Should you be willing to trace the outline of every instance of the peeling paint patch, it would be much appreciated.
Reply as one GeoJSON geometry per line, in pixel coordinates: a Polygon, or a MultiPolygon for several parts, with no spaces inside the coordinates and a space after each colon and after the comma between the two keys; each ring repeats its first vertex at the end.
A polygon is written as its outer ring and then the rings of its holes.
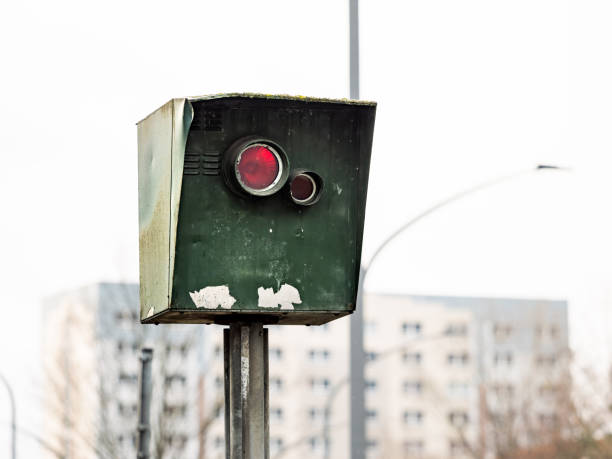
{"type": "Polygon", "coordinates": [[[281,310],[294,310],[293,304],[300,304],[302,303],[299,292],[296,288],[288,284],[282,284],[278,292],[274,293],[273,288],[258,287],[258,306],[264,308],[277,308],[279,305],[281,310]]]}
{"type": "Polygon", "coordinates": [[[154,314],[154,308],[152,305],[149,310],[147,314],[146,318],[149,318],[153,316],[154,314]]]}
{"type": "Polygon", "coordinates": [[[230,295],[228,286],[223,285],[221,286],[209,286],[197,291],[189,292],[189,294],[197,308],[216,309],[219,307],[229,310],[236,301],[236,299],[230,295]]]}

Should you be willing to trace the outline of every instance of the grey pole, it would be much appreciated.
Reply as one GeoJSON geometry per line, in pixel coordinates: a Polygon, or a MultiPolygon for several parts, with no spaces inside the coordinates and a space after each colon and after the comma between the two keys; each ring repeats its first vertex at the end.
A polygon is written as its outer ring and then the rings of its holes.
{"type": "MultiPolygon", "coordinates": [[[[350,347],[351,351],[350,362],[350,395],[351,437],[350,446],[352,459],[365,459],[365,381],[364,377],[365,361],[365,356],[363,340],[363,312],[362,301],[363,280],[365,273],[363,265],[360,272],[360,279],[358,289],[358,294],[355,311],[352,315],[350,321],[350,347]]],[[[350,79],[350,99],[359,99],[360,88],[359,79],[359,31],[358,0],[349,0],[349,7],[350,79]]]]}
{"type": "Polygon", "coordinates": [[[365,417],[365,355],[363,337],[363,324],[364,320],[363,301],[363,292],[364,280],[366,273],[366,267],[362,265],[360,272],[356,306],[355,310],[350,319],[350,394],[351,454],[351,459],[365,459],[365,438],[366,434],[365,417]]]}
{"type": "Polygon", "coordinates": [[[152,366],[153,350],[150,348],[143,348],[141,351],[141,368],[140,383],[139,406],[138,437],[138,448],[137,459],[147,459],[150,457],[149,450],[149,446],[151,435],[150,416],[150,412],[152,393],[152,366]]]}
{"type": "Polygon", "coordinates": [[[11,458],[16,459],[16,406],[14,396],[12,389],[10,385],[4,376],[0,374],[0,379],[5,386],[9,395],[10,402],[11,408],[11,458]]]}
{"type": "Polygon", "coordinates": [[[269,409],[268,386],[268,330],[264,328],[262,323],[231,323],[229,329],[224,329],[225,407],[225,425],[226,459],[269,459],[269,409]]]}
{"type": "Polygon", "coordinates": [[[350,99],[359,99],[360,86],[359,83],[359,32],[358,9],[358,0],[349,0],[350,39],[350,99]]]}

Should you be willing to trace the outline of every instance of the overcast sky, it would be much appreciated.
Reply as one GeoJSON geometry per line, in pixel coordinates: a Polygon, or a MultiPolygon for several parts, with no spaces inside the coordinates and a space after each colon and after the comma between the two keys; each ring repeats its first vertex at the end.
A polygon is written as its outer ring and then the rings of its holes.
{"type": "MultiPolygon", "coordinates": [[[[457,202],[411,228],[379,257],[366,285],[369,290],[432,294],[553,298],[569,300],[571,344],[585,362],[599,365],[610,361],[612,226],[612,134],[612,4],[607,1],[514,0],[510,2],[441,0],[399,2],[371,1],[361,3],[361,97],[378,102],[364,245],[365,261],[388,234],[412,216],[456,192],[489,179],[545,163],[572,167],[572,172],[528,174],[457,202]]],[[[40,392],[38,369],[45,354],[40,348],[40,297],[101,280],[136,280],[138,247],[136,122],[173,97],[240,91],[348,97],[348,1],[311,1],[89,2],[55,1],[4,2],[0,8],[0,46],[2,59],[0,118],[0,190],[3,218],[0,228],[2,324],[0,328],[0,370],[16,387],[22,423],[32,427],[36,414],[31,402],[40,392]]],[[[0,457],[8,448],[6,395],[0,391],[0,457]]],[[[20,436],[20,457],[37,457],[32,442],[20,436]]]]}

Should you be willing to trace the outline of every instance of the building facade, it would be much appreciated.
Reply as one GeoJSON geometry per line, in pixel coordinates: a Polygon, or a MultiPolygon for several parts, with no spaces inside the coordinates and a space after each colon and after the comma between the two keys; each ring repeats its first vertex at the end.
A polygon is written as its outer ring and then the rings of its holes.
{"type": "MultiPolygon", "coordinates": [[[[368,458],[436,458],[495,457],[508,443],[527,443],[556,423],[564,381],[568,379],[568,348],[567,305],[564,301],[391,295],[366,295],[364,333],[366,352],[366,445],[368,458]]],[[[98,284],[54,297],[44,307],[44,364],[47,383],[45,406],[45,436],[67,458],[135,457],[140,347],[154,347],[153,434],[151,448],[153,458],[225,458],[223,394],[223,327],[190,325],[142,326],[137,321],[138,287],[132,284],[98,284]]],[[[350,451],[349,372],[349,319],[341,319],[323,326],[269,326],[270,458],[347,459],[350,451]]]]}
{"type": "MultiPolygon", "coordinates": [[[[568,329],[566,301],[389,295],[367,295],[365,309],[366,385],[367,458],[402,458],[493,457],[509,442],[530,442],[529,437],[555,421],[559,388],[567,374],[568,329]],[[524,428],[526,422],[534,427],[529,430],[524,428]]],[[[320,327],[270,327],[270,426],[271,458],[348,458],[350,437],[348,387],[349,319],[342,319],[320,327]]],[[[211,356],[205,383],[209,404],[223,392],[223,359],[221,327],[211,327],[206,339],[205,354],[211,356]]],[[[222,408],[212,423],[205,439],[207,458],[224,458],[224,425],[222,408]]]]}
{"type": "Polygon", "coordinates": [[[139,356],[142,347],[153,347],[153,387],[151,420],[152,428],[151,446],[152,458],[193,458],[204,457],[201,430],[207,426],[203,402],[203,327],[185,326],[142,326],[138,319],[138,288],[137,284],[101,283],[51,297],[44,305],[43,365],[45,369],[44,436],[65,459],[110,458],[136,457],[140,363],[139,356]]]}

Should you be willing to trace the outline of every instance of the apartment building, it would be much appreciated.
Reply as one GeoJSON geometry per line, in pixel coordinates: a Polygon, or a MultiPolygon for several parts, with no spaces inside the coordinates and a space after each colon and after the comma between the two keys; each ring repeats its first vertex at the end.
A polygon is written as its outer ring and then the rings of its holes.
{"type": "MultiPolygon", "coordinates": [[[[543,427],[555,422],[559,388],[567,375],[567,304],[563,301],[392,295],[367,295],[365,309],[367,458],[464,458],[478,452],[492,457],[501,430],[520,421],[543,427]]],[[[97,284],[50,298],[44,308],[44,363],[47,387],[45,405],[45,436],[68,458],[135,457],[140,347],[150,344],[154,349],[153,457],[225,459],[223,392],[223,363],[222,326],[143,326],[138,323],[138,287],[133,284],[97,284]]],[[[349,386],[349,317],[320,327],[292,326],[269,326],[270,410],[270,458],[348,458],[350,437],[349,386]]],[[[528,442],[527,434],[519,430],[515,439],[528,442]]]]}
{"type": "Polygon", "coordinates": [[[43,366],[45,370],[44,438],[68,459],[136,457],[138,397],[141,347],[153,347],[152,453],[155,458],[199,458],[203,453],[200,431],[205,425],[206,414],[203,407],[203,327],[189,326],[141,326],[138,319],[138,288],[137,284],[101,283],[57,295],[44,303],[43,366]]]}
{"type": "MultiPolygon", "coordinates": [[[[422,458],[473,457],[473,453],[493,454],[502,424],[527,406],[534,425],[542,426],[555,421],[555,393],[567,374],[567,305],[564,301],[391,295],[367,295],[365,310],[367,453],[367,458],[422,458]]],[[[270,426],[271,458],[349,458],[348,342],[349,318],[318,327],[287,326],[270,328],[270,426]]],[[[223,393],[223,360],[221,327],[211,327],[206,335],[205,354],[209,356],[205,386],[209,405],[223,393]]],[[[207,458],[225,458],[223,412],[220,408],[207,431],[205,446],[207,458]]]]}

